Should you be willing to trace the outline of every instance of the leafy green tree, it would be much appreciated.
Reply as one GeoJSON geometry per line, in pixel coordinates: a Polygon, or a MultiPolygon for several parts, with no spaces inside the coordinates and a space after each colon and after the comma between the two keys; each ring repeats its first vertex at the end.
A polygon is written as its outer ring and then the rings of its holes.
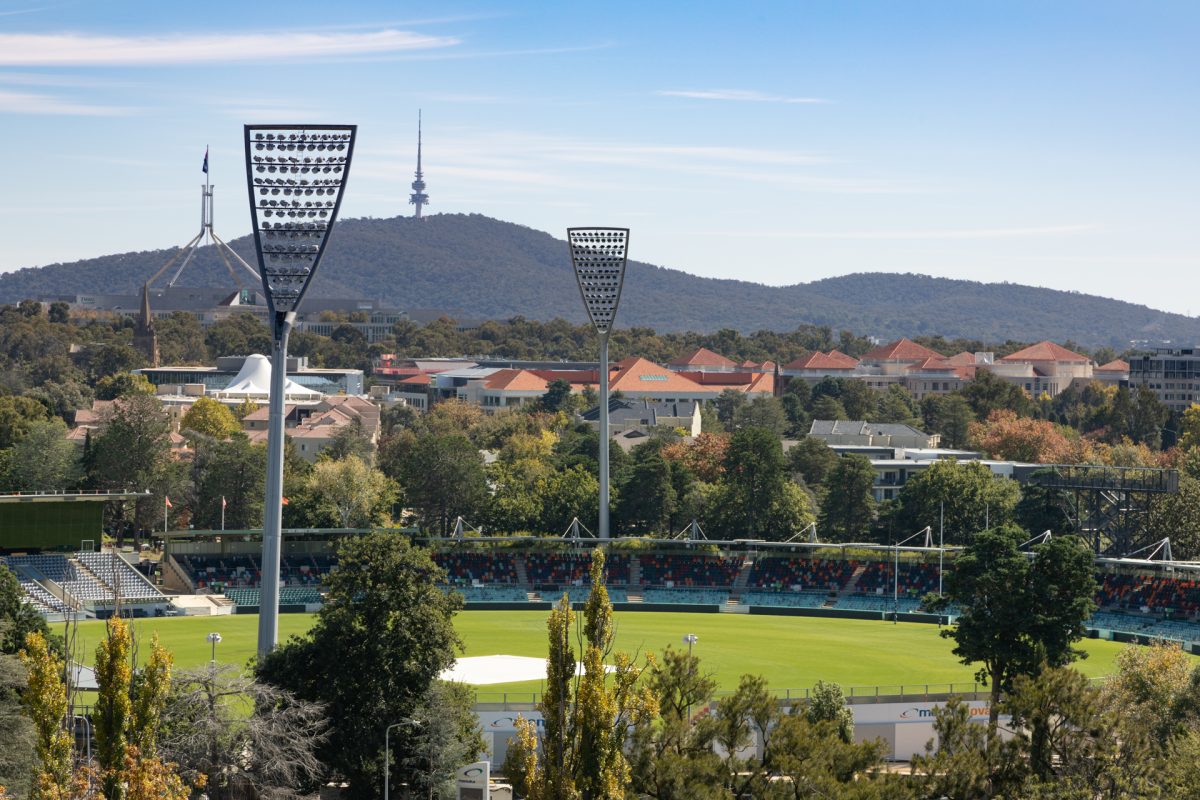
{"type": "Polygon", "coordinates": [[[46,420],[48,416],[46,408],[36,400],[28,397],[0,395],[0,451],[9,448],[23,438],[33,423],[46,420]]]}
{"type": "Polygon", "coordinates": [[[635,451],[633,467],[629,478],[621,488],[617,516],[621,529],[632,534],[644,533],[663,535],[669,534],[672,517],[676,504],[676,491],[672,481],[672,468],[662,457],[657,448],[641,445],[635,451]]]}
{"type": "MultiPolygon", "coordinates": [[[[96,398],[100,400],[112,400],[138,394],[155,395],[155,387],[143,375],[126,372],[118,372],[106,376],[97,381],[95,387],[96,398]]],[[[208,402],[216,402],[208,398],[208,402]]]]}
{"type": "Polygon", "coordinates": [[[575,517],[585,520],[595,519],[598,514],[597,500],[599,493],[598,480],[578,464],[563,470],[547,470],[536,484],[537,504],[540,508],[539,529],[544,532],[559,533],[565,531],[575,517]]]}
{"type": "Polygon", "coordinates": [[[555,379],[548,384],[546,393],[539,399],[539,409],[551,413],[561,411],[570,411],[573,404],[572,389],[570,382],[563,379],[555,379]]]}
{"type": "Polygon", "coordinates": [[[81,478],[79,455],[76,445],[67,439],[67,428],[61,419],[56,418],[32,423],[21,441],[17,442],[0,461],[4,466],[0,478],[7,486],[19,491],[34,491],[63,490],[75,487],[81,478]]]}
{"type": "Polygon", "coordinates": [[[14,792],[8,797],[29,797],[32,791],[32,777],[42,769],[43,763],[36,748],[38,744],[38,733],[32,721],[32,715],[26,713],[23,704],[23,698],[28,696],[32,700],[29,677],[25,666],[17,656],[0,653],[0,785],[14,792]]]}
{"type": "Polygon", "coordinates": [[[1021,387],[1005,380],[986,369],[978,369],[973,380],[960,391],[963,397],[971,407],[977,419],[985,419],[994,411],[1000,409],[1012,411],[1020,416],[1027,416],[1032,410],[1032,401],[1021,387]]]}
{"type": "Polygon", "coordinates": [[[241,427],[236,417],[229,407],[219,401],[206,397],[199,397],[181,418],[180,428],[182,432],[199,434],[217,440],[226,439],[240,431],[241,427]]]}
{"type": "Polygon", "coordinates": [[[209,356],[205,343],[205,332],[196,316],[190,313],[177,311],[168,316],[155,319],[155,329],[159,344],[160,358],[164,364],[180,365],[209,363],[209,356]]]}
{"type": "Polygon", "coordinates": [[[732,427],[735,430],[751,427],[768,430],[778,436],[782,435],[789,425],[781,401],[774,397],[764,397],[760,396],[741,406],[735,412],[732,427]]]}
{"type": "Polygon", "coordinates": [[[811,408],[811,413],[813,420],[850,420],[848,412],[836,398],[823,394],[815,399],[811,408]]]}
{"type": "Polygon", "coordinates": [[[921,415],[927,432],[940,434],[941,438],[940,443],[942,447],[961,449],[967,446],[969,437],[969,428],[975,417],[971,404],[959,393],[944,395],[930,395],[921,400],[921,415]]]}
{"type": "Polygon", "coordinates": [[[724,469],[719,506],[718,526],[725,534],[739,538],[762,538],[769,533],[767,507],[783,493],[785,485],[790,482],[779,438],[769,430],[751,427],[737,431],[731,437],[724,461],[724,469]]]}
{"type": "Polygon", "coordinates": [[[839,739],[846,743],[853,741],[853,714],[846,702],[841,686],[836,683],[828,683],[818,680],[812,690],[807,704],[804,710],[804,716],[811,723],[816,724],[824,722],[832,723],[839,739]]]}
{"type": "Polygon", "coordinates": [[[721,761],[712,747],[712,726],[693,719],[693,714],[710,700],[717,684],[712,675],[702,669],[699,657],[669,647],[648,668],[644,680],[659,709],[659,716],[635,726],[630,738],[631,789],[639,795],[664,800],[671,798],[706,800],[724,798],[724,778],[721,761]]]}
{"type": "Polygon", "coordinates": [[[461,433],[424,433],[417,435],[405,432],[389,447],[389,459],[381,463],[385,473],[397,481],[401,488],[405,505],[415,511],[422,529],[445,535],[451,531],[456,517],[461,516],[470,519],[481,509],[487,495],[486,477],[482,457],[474,444],[461,433]]]}
{"type": "MultiPolygon", "coordinates": [[[[438,588],[447,578],[426,552],[394,534],[380,532],[345,539],[338,547],[338,568],[327,579],[329,594],[310,631],[291,639],[258,664],[259,679],[292,692],[302,699],[326,704],[332,733],[319,749],[321,759],[350,783],[350,797],[372,800],[379,796],[384,757],[385,722],[417,718],[425,697],[441,672],[452,665],[461,642],[453,626],[452,616],[461,608],[461,595],[438,588]],[[364,720],[378,720],[381,724],[364,725],[364,720]]],[[[410,736],[393,738],[392,785],[416,782],[420,778],[413,766],[424,754],[410,736]]]]}
{"type": "Polygon", "coordinates": [[[1059,667],[1087,654],[1073,646],[1084,635],[1084,624],[1094,609],[1095,581],[1092,570],[1092,557],[1086,546],[1072,537],[1058,537],[1034,548],[1032,559],[1017,548],[1029,534],[1013,524],[978,533],[960,556],[946,579],[946,597],[961,609],[955,628],[941,633],[955,641],[954,653],[965,664],[979,664],[977,679],[988,682],[991,691],[990,726],[996,728],[1002,694],[1010,693],[1018,675],[1037,675],[1044,665],[1059,667]]]}
{"type": "Polygon", "coordinates": [[[386,524],[391,518],[391,511],[398,494],[395,482],[354,455],[339,461],[320,460],[315,464],[309,479],[306,499],[310,506],[310,516],[328,525],[344,528],[364,528],[386,524]]]}
{"type": "Polygon", "coordinates": [[[898,384],[890,384],[885,392],[880,393],[878,400],[878,408],[872,421],[888,423],[908,424],[914,427],[921,427],[921,410],[909,391],[904,387],[898,384]]]}
{"type": "Polygon", "coordinates": [[[850,454],[841,458],[829,473],[825,482],[826,493],[822,503],[818,527],[820,533],[827,539],[838,541],[863,541],[867,539],[875,517],[875,503],[872,490],[875,480],[875,471],[867,457],[856,454],[850,454]]]}
{"type": "Polygon", "coordinates": [[[1057,533],[1070,531],[1073,527],[1064,510],[1068,498],[1063,490],[1039,485],[1031,481],[1020,487],[1020,499],[1014,509],[1014,520],[1024,529],[1036,533],[1048,530],[1057,533]]]}
{"type": "Polygon", "coordinates": [[[55,301],[50,304],[48,317],[50,322],[58,324],[66,324],[70,322],[69,304],[63,301],[55,301]]]}
{"type": "MultiPolygon", "coordinates": [[[[171,472],[170,442],[171,422],[156,397],[148,395],[130,395],[115,403],[102,421],[102,431],[94,437],[84,465],[90,481],[96,488],[116,491],[143,490],[163,484],[171,472]]],[[[149,528],[162,518],[161,497],[137,501],[134,520],[143,528],[149,528]]],[[[124,505],[119,502],[110,505],[109,514],[119,531],[125,518],[124,505]]]]}
{"type": "Polygon", "coordinates": [[[90,380],[94,383],[100,381],[104,378],[122,373],[129,373],[134,369],[146,366],[146,358],[140,351],[127,344],[121,343],[105,343],[88,350],[86,356],[87,370],[90,380]]]}
{"type": "Polygon", "coordinates": [[[356,457],[368,464],[374,465],[376,458],[376,448],[367,434],[360,419],[356,417],[352,419],[348,425],[344,426],[337,431],[329,444],[321,451],[320,458],[337,461],[352,456],[356,457]]]}
{"type": "Polygon", "coordinates": [[[825,483],[827,477],[838,464],[838,457],[835,451],[819,438],[804,436],[787,452],[790,469],[801,476],[806,484],[815,488],[825,483]]]}
{"type": "Polygon", "coordinates": [[[851,420],[868,420],[873,419],[877,416],[879,407],[879,394],[864,381],[851,379],[841,381],[841,393],[838,399],[851,420]]]}
{"type": "Polygon", "coordinates": [[[938,529],[944,507],[945,542],[958,544],[968,543],[978,531],[1011,523],[1020,495],[1020,489],[1012,479],[995,476],[987,466],[975,461],[959,462],[953,459],[937,461],[907,481],[899,494],[899,508],[896,519],[901,529],[915,531],[927,526],[938,529]]]}
{"type": "Polygon", "coordinates": [[[204,342],[211,357],[232,356],[245,356],[253,354],[265,354],[271,352],[271,338],[269,329],[252,314],[246,313],[238,313],[216,322],[207,329],[204,342]]]}
{"type": "Polygon", "coordinates": [[[726,430],[732,430],[738,411],[747,404],[746,394],[735,389],[725,389],[718,396],[714,402],[719,420],[726,430]]]}
{"type": "Polygon", "coordinates": [[[0,654],[14,655],[23,647],[27,637],[31,634],[38,634],[54,644],[46,621],[32,606],[24,602],[24,592],[15,574],[5,564],[0,564],[0,654]]]}
{"type": "MultiPolygon", "coordinates": [[[[811,426],[811,417],[808,412],[802,397],[796,393],[787,392],[779,399],[788,425],[785,430],[786,436],[801,437],[805,435],[811,426]]],[[[799,384],[808,387],[801,380],[799,384]]]]}
{"type": "Polygon", "coordinates": [[[192,510],[193,524],[198,528],[219,529],[223,510],[226,528],[234,530],[245,530],[262,525],[265,484],[266,446],[252,444],[244,433],[238,432],[226,441],[201,441],[197,443],[192,464],[192,481],[195,488],[195,500],[192,510]]]}

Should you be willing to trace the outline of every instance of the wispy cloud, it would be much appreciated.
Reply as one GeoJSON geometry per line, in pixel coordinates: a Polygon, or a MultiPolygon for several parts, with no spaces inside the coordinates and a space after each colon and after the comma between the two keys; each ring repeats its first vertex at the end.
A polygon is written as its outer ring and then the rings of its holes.
{"type": "Polygon", "coordinates": [[[194,35],[168,35],[121,37],[74,33],[38,34],[0,34],[0,66],[138,66],[199,63],[260,61],[305,58],[317,58],[389,53],[450,47],[459,43],[456,38],[432,36],[392,29],[367,32],[274,32],[194,35]]]}
{"type": "Polygon", "coordinates": [[[819,231],[789,230],[748,230],[696,231],[696,235],[707,235],[725,237],[805,239],[820,240],[963,240],[1020,238],[1054,236],[1068,236],[1096,232],[1102,229],[1097,225],[1089,223],[1041,226],[960,229],[819,231]]]}
{"type": "Polygon", "coordinates": [[[9,85],[78,88],[126,88],[137,84],[127,81],[119,81],[68,73],[53,74],[49,73],[7,72],[0,71],[0,84],[9,85]]]}
{"type": "Polygon", "coordinates": [[[753,90],[719,89],[709,90],[660,90],[654,93],[660,96],[677,97],[692,99],[726,101],[795,104],[824,104],[830,102],[826,99],[814,97],[776,95],[753,90]]]}
{"type": "Polygon", "coordinates": [[[121,116],[134,113],[133,109],[121,107],[78,103],[48,95],[33,93],[13,92],[0,90],[0,114],[99,116],[121,116]]]}
{"type": "Polygon", "coordinates": [[[263,123],[275,123],[299,120],[318,120],[323,116],[322,112],[298,105],[289,100],[280,100],[272,98],[253,98],[231,99],[226,98],[219,100],[215,100],[212,104],[219,107],[222,113],[240,119],[263,123]]]}

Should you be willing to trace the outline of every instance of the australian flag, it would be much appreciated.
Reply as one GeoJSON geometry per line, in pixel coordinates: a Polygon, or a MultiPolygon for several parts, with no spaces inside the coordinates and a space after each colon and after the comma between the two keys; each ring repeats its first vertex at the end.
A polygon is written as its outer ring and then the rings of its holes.
{"type": "Polygon", "coordinates": [[[202,170],[205,174],[209,174],[209,158],[208,149],[206,146],[206,150],[202,166],[202,170]]]}

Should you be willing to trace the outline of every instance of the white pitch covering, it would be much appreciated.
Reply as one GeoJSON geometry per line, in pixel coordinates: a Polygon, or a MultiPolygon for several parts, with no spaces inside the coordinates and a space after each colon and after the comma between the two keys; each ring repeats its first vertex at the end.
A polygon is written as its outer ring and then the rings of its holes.
{"type": "MultiPolygon", "coordinates": [[[[463,658],[458,659],[453,667],[442,672],[440,676],[442,680],[452,681],[475,685],[483,685],[541,680],[546,678],[547,659],[507,655],[493,655],[463,658]]],[[[577,663],[577,674],[583,674],[583,663],[577,663]]],[[[616,668],[606,665],[606,672],[612,672],[616,668]]]]}

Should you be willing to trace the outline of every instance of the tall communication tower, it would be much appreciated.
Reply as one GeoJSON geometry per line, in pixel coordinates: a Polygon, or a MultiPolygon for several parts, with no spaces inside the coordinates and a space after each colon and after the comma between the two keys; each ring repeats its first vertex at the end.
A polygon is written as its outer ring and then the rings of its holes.
{"type": "Polygon", "coordinates": [[[422,207],[429,203],[429,196],[425,193],[426,185],[423,179],[422,162],[421,114],[419,110],[418,125],[418,141],[417,164],[414,181],[410,184],[413,191],[408,202],[415,206],[414,217],[418,219],[422,217],[422,207]]]}

